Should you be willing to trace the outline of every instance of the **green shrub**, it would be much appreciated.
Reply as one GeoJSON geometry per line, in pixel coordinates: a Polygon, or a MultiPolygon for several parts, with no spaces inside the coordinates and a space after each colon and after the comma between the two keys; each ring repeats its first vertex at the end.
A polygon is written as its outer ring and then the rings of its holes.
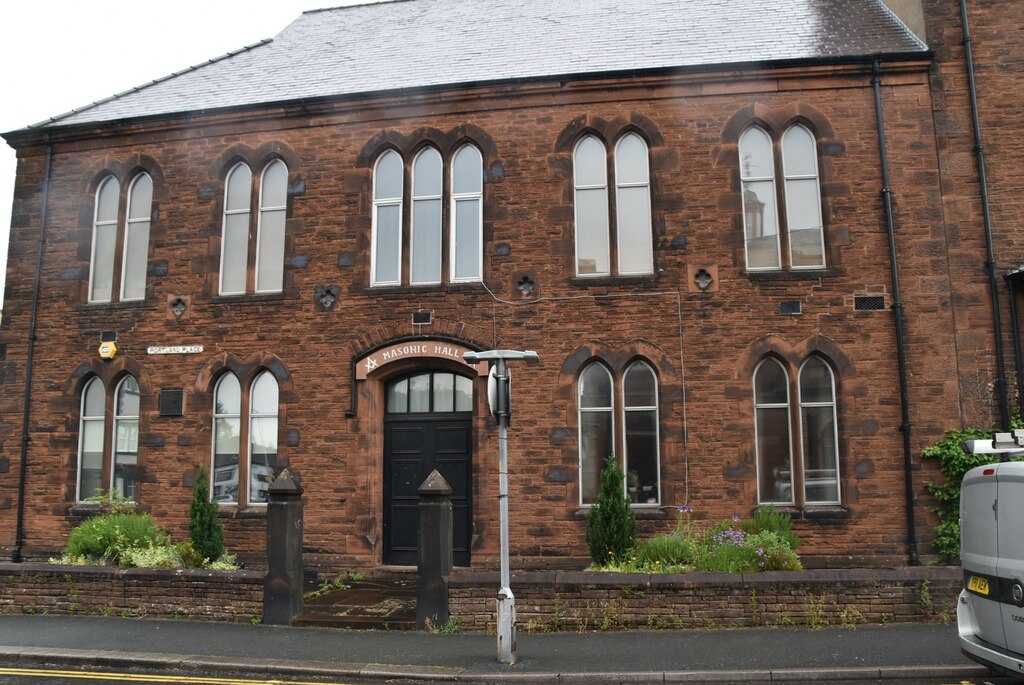
{"type": "Polygon", "coordinates": [[[745,542],[745,546],[755,551],[757,571],[792,570],[802,570],[802,563],[791,545],[791,541],[776,531],[763,530],[748,535],[745,542]]]}
{"type": "Polygon", "coordinates": [[[195,479],[189,517],[189,527],[193,547],[204,559],[212,561],[220,558],[224,553],[223,527],[217,517],[219,506],[211,500],[208,477],[205,469],[201,464],[195,479]]]}
{"type": "Polygon", "coordinates": [[[592,561],[599,566],[622,559],[634,546],[637,533],[636,521],[629,502],[624,492],[624,474],[611,455],[606,461],[601,474],[601,483],[596,502],[589,512],[587,519],[586,537],[592,561]]]}
{"type": "Polygon", "coordinates": [[[636,548],[635,555],[638,566],[649,567],[659,565],[663,568],[691,566],[695,561],[697,549],[693,540],[674,535],[658,535],[643,542],[636,548]]]}
{"type": "MultiPolygon", "coordinates": [[[[962,441],[972,439],[991,439],[993,431],[973,428],[962,430],[951,430],[946,432],[944,439],[922,451],[922,459],[937,459],[946,482],[941,485],[930,483],[925,484],[926,491],[936,499],[938,505],[934,510],[939,516],[940,522],[936,527],[933,543],[937,551],[948,561],[958,562],[960,554],[960,515],[959,504],[961,483],[966,472],[975,467],[1000,461],[999,455],[985,454],[966,454],[961,447],[962,441]]],[[[1011,429],[1024,427],[1019,417],[1015,417],[1011,423],[1011,429]]]]}
{"type": "Polygon", "coordinates": [[[204,568],[205,558],[195,547],[191,540],[176,545],[176,550],[186,568],[204,568]]]}
{"type": "Polygon", "coordinates": [[[166,544],[169,539],[166,533],[157,527],[149,514],[109,514],[99,515],[89,519],[70,532],[66,552],[67,557],[106,557],[120,565],[122,552],[132,548],[143,548],[166,544]]]}
{"type": "Polygon", "coordinates": [[[750,521],[744,523],[743,530],[749,534],[754,534],[762,531],[775,533],[784,541],[791,550],[796,549],[800,543],[799,539],[792,531],[792,518],[786,513],[778,510],[772,504],[758,508],[750,521]]]}
{"type": "Polygon", "coordinates": [[[136,505],[134,501],[126,498],[115,490],[96,490],[96,494],[83,500],[84,502],[97,503],[100,514],[133,514],[136,510],[136,505]]]}

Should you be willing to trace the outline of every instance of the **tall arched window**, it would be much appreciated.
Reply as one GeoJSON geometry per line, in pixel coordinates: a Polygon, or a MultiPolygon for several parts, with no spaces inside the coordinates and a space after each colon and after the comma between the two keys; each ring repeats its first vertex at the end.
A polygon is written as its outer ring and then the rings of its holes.
{"type": "Polygon", "coordinates": [[[820,186],[817,161],[817,142],[809,129],[801,124],[793,124],[784,131],[780,142],[758,125],[748,128],[739,138],[739,154],[742,191],[746,265],[748,270],[819,269],[826,267],[820,186]],[[783,181],[781,188],[775,184],[776,168],[781,169],[783,181]]]}
{"type": "Polygon", "coordinates": [[[256,248],[256,292],[279,292],[282,288],[285,251],[285,237],[287,205],[288,168],[282,160],[274,160],[264,168],[260,182],[260,207],[256,248]]]}
{"type": "Polygon", "coordinates": [[[789,377],[783,365],[775,358],[767,358],[758,365],[754,373],[754,399],[759,503],[793,504],[791,431],[790,426],[789,377]]]}
{"type": "Polygon", "coordinates": [[[413,162],[412,185],[411,268],[410,281],[413,285],[441,283],[441,247],[442,239],[441,230],[443,173],[441,156],[435,148],[427,147],[418,154],[413,162]]]}
{"type": "Polygon", "coordinates": [[[254,381],[251,391],[249,415],[249,478],[249,504],[265,504],[268,500],[268,489],[274,478],[278,463],[278,406],[279,392],[277,380],[268,372],[262,372],[254,381]]]}
{"type": "Polygon", "coordinates": [[[220,286],[219,291],[221,295],[234,295],[246,293],[252,175],[251,171],[245,163],[239,163],[232,168],[226,179],[220,271],[220,286]]]}
{"type": "Polygon", "coordinates": [[[791,263],[793,269],[825,267],[824,241],[817,162],[816,142],[810,130],[798,124],[788,128],[783,137],[782,152],[785,183],[786,215],[791,263]]]}
{"type": "Polygon", "coordinates": [[[452,164],[452,179],[451,214],[453,226],[450,252],[451,278],[452,282],[479,281],[482,277],[482,253],[483,237],[482,233],[483,199],[482,157],[478,149],[472,145],[463,145],[455,154],[452,164]]]}
{"type": "Polygon", "coordinates": [[[660,454],[658,396],[658,382],[653,370],[646,362],[638,361],[628,367],[623,378],[624,438],[624,466],[627,494],[633,503],[655,504],[660,502],[660,454]]]}
{"type": "Polygon", "coordinates": [[[595,136],[585,136],[577,143],[573,155],[575,197],[574,201],[575,213],[576,273],[581,276],[610,275],[609,227],[607,171],[605,146],[595,136]]]}
{"type": "Polygon", "coordinates": [[[402,232],[403,163],[401,157],[395,151],[389,150],[378,159],[374,167],[371,281],[372,285],[396,285],[401,284],[402,232]]]}
{"type": "Polygon", "coordinates": [[[113,295],[113,280],[116,248],[117,244],[118,206],[120,194],[120,183],[113,177],[108,177],[102,181],[97,189],[94,215],[91,258],[90,263],[89,302],[110,302],[113,295]]]}
{"type": "Polygon", "coordinates": [[[221,504],[234,504],[238,502],[239,466],[241,423],[241,389],[237,377],[229,372],[220,378],[214,390],[213,463],[211,473],[211,491],[212,499],[221,504]]]}
{"type": "Polygon", "coordinates": [[[79,435],[78,482],[76,500],[81,501],[93,496],[103,488],[103,478],[105,410],[105,401],[106,393],[102,380],[94,377],[87,382],[83,389],[80,413],[79,435]]]}
{"type": "Polygon", "coordinates": [[[126,376],[119,382],[115,395],[113,464],[111,478],[111,491],[129,500],[134,500],[138,455],[138,446],[140,391],[138,383],[134,377],[126,376]]]}
{"type": "Polygon", "coordinates": [[[614,435],[613,386],[611,373],[602,364],[592,363],[585,368],[579,379],[579,412],[580,494],[582,504],[592,504],[596,499],[600,484],[601,472],[607,459],[615,456],[614,435]]]}
{"type": "Polygon", "coordinates": [[[145,296],[149,238],[152,208],[153,184],[151,177],[143,172],[134,179],[129,187],[126,224],[122,262],[121,300],[142,300],[145,296]]]}
{"type": "Polygon", "coordinates": [[[840,502],[838,471],[838,437],[837,430],[834,377],[831,368],[820,357],[812,356],[801,366],[799,383],[801,427],[804,473],[804,490],[805,502],[809,504],[831,504],[840,502]]]}
{"type": "Polygon", "coordinates": [[[780,251],[772,141],[764,130],[756,126],[745,130],[739,141],[739,151],[745,233],[746,265],[749,270],[770,269],[780,269],[780,251]]]}
{"type": "Polygon", "coordinates": [[[621,137],[616,146],[615,159],[615,170],[617,213],[616,231],[618,254],[618,269],[620,275],[649,274],[653,272],[653,252],[648,148],[644,140],[634,132],[621,137]]]}
{"type": "Polygon", "coordinates": [[[239,162],[229,171],[225,180],[225,190],[220,269],[220,296],[242,295],[248,292],[262,293],[279,292],[283,289],[288,187],[288,166],[278,158],[265,165],[259,176],[258,188],[253,187],[253,173],[247,164],[239,162]],[[251,209],[254,190],[257,190],[258,204],[255,220],[251,209]],[[250,254],[255,258],[250,266],[250,254]]]}

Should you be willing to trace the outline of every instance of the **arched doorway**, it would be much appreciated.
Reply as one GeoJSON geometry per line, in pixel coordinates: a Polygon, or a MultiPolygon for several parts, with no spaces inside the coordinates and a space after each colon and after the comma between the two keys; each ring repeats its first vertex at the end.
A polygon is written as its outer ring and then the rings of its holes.
{"type": "Polygon", "coordinates": [[[417,490],[431,472],[436,468],[452,487],[454,565],[468,566],[470,561],[472,501],[472,426],[473,384],[471,379],[449,371],[434,370],[417,372],[388,381],[386,388],[386,411],[384,419],[384,460],[383,563],[398,565],[415,565],[417,561],[419,519],[417,490]]]}

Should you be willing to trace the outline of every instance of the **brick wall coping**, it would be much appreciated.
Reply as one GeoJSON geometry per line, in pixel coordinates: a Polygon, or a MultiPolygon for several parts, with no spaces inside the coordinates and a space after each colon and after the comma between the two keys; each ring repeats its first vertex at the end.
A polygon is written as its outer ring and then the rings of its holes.
{"type": "Polygon", "coordinates": [[[135,579],[144,580],[176,579],[202,581],[211,579],[226,580],[242,584],[263,584],[265,574],[259,571],[247,570],[238,570],[232,571],[204,569],[127,568],[112,566],[74,566],[44,563],[22,563],[0,562],[0,576],[28,574],[36,573],[54,575],[64,574],[93,579],[105,578],[131,580],[135,579]]]}
{"type": "MultiPolygon", "coordinates": [[[[815,569],[799,571],[776,571],[742,574],[699,572],[683,574],[638,574],[574,571],[520,571],[511,573],[511,585],[532,586],[575,587],[583,586],[597,588],[615,586],[660,588],[665,587],[696,587],[709,585],[743,587],[773,584],[812,584],[835,583],[865,585],[892,582],[921,582],[926,580],[947,583],[962,579],[962,572],[960,566],[909,566],[883,569],[815,569]]],[[[495,571],[475,571],[456,568],[449,578],[449,588],[460,588],[499,585],[499,573],[495,571]]]]}

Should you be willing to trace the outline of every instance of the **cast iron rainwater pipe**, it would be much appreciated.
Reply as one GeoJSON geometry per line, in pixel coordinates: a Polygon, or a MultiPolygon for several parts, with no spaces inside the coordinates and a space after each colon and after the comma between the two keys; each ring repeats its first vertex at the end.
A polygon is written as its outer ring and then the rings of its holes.
{"type": "Polygon", "coordinates": [[[31,310],[26,361],[25,384],[19,470],[17,515],[16,520],[15,546],[11,560],[19,564],[22,560],[22,550],[24,543],[24,520],[27,461],[28,457],[31,392],[33,369],[33,363],[41,285],[42,256],[45,244],[45,226],[47,217],[48,191],[51,171],[52,145],[46,135],[46,153],[42,188],[38,240],[33,289],[33,301],[31,310]]]}
{"type": "Polygon", "coordinates": [[[900,429],[903,438],[907,539],[909,563],[913,566],[919,565],[914,512],[914,492],[912,470],[911,424],[910,420],[904,323],[899,281],[896,241],[888,163],[881,95],[881,85],[879,61],[875,58],[872,65],[872,80],[877,123],[882,181],[882,196],[888,237],[893,300],[892,308],[894,319],[900,391],[901,421],[900,429]]]}

